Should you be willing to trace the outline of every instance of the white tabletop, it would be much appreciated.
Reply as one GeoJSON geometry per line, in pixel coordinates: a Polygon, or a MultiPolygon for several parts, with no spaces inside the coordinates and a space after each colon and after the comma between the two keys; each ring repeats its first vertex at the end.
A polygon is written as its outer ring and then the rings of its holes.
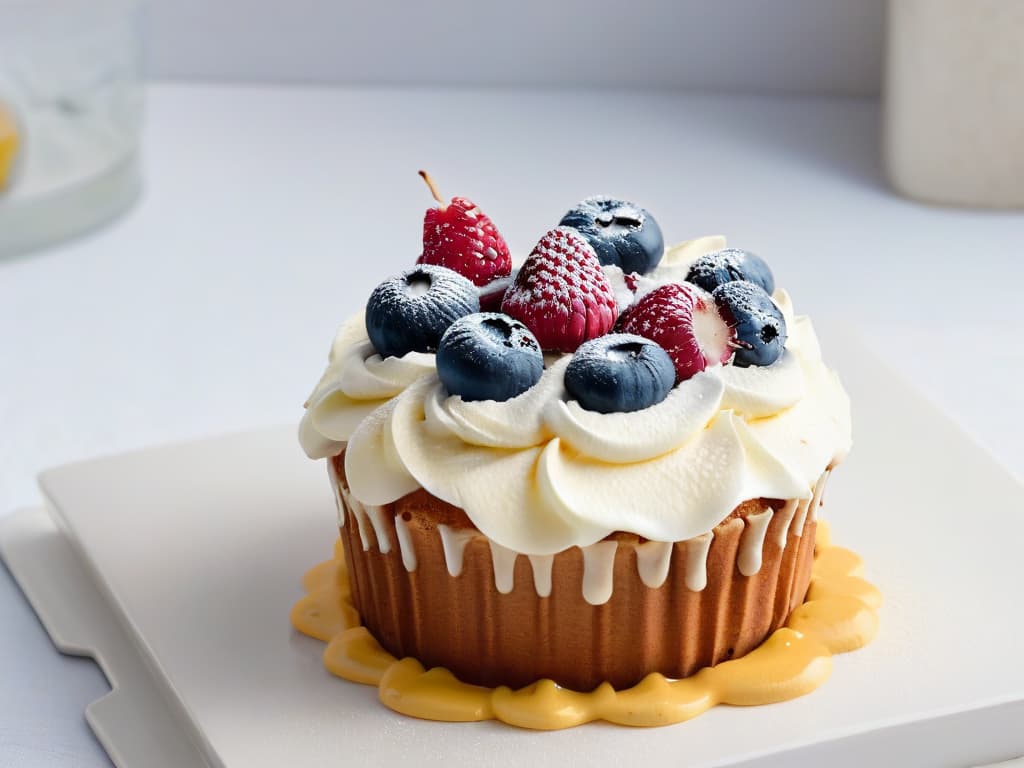
{"type": "MultiPolygon", "coordinates": [[[[0,424],[0,512],[39,501],[34,475],[47,466],[105,453],[271,423],[294,422],[321,368],[334,327],[362,306],[372,286],[418,256],[422,210],[431,202],[415,170],[429,168],[445,194],[470,196],[496,221],[515,252],[523,255],[572,203],[588,194],[606,192],[637,200],[653,210],[670,242],[717,232],[765,257],[801,312],[838,314],[861,331],[881,355],[1018,475],[1024,475],[1024,406],[1017,385],[1024,373],[1024,325],[1016,286],[1024,280],[1024,214],[928,208],[892,195],[881,176],[877,137],[878,105],[871,101],[692,95],[672,92],[395,89],[287,89],[159,85],[150,87],[144,151],[146,190],[137,208],[115,225],[64,247],[0,263],[0,424]]],[[[106,761],[80,717],[83,706],[107,690],[101,675],[86,662],[58,657],[5,572],[0,579],[0,764],[100,766],[106,761]]]]}

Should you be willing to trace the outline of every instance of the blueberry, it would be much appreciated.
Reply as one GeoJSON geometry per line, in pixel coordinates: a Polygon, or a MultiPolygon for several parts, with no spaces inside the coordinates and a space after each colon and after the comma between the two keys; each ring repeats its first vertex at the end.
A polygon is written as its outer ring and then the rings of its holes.
{"type": "Polygon", "coordinates": [[[586,342],[578,348],[565,371],[564,383],[570,395],[576,399],[584,409],[603,413],[630,412],[644,409],[664,400],[675,383],[676,373],[673,361],[665,350],[653,341],[631,334],[610,334],[586,342]]]}
{"type": "Polygon", "coordinates": [[[436,361],[438,375],[450,394],[459,395],[466,401],[490,400],[504,401],[521,394],[536,384],[541,377],[544,363],[540,345],[530,330],[522,323],[504,314],[488,312],[468,315],[454,322],[444,334],[438,346],[436,361]]]}
{"type": "Polygon", "coordinates": [[[735,281],[720,285],[713,291],[712,295],[721,316],[736,333],[736,349],[732,364],[742,367],[771,365],[781,357],[787,338],[786,322],[780,310],[765,290],[758,285],[745,281],[735,281]]]}
{"type": "Polygon", "coordinates": [[[435,350],[443,334],[454,321],[466,315],[479,311],[479,299],[477,289],[468,279],[447,268],[423,264],[410,269],[380,284],[372,293],[366,307],[365,322],[368,335],[372,344],[381,357],[400,357],[411,351],[430,352],[435,350]]]}
{"type": "Polygon", "coordinates": [[[685,279],[709,292],[713,292],[718,286],[732,281],[745,280],[760,286],[769,295],[774,293],[775,286],[773,274],[765,261],[755,254],[740,249],[728,248],[719,251],[702,255],[691,266],[685,279]]]}
{"type": "Polygon", "coordinates": [[[653,270],[661,260],[664,250],[664,240],[660,227],[649,212],[633,203],[604,196],[596,196],[585,199],[563,216],[559,225],[573,227],[586,237],[602,264],[620,266],[626,274],[633,272],[645,274],[653,270]]]}

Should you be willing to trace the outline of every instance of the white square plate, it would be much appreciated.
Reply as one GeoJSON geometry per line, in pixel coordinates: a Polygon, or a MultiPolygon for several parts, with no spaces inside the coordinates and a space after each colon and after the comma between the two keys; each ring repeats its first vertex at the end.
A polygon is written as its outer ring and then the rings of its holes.
{"type": "Polygon", "coordinates": [[[834,540],[866,558],[866,575],[885,595],[880,634],[866,649],[836,657],[832,676],[816,693],[785,703],[752,708],[718,707],[687,723],[655,729],[632,729],[597,723],[553,733],[530,732],[495,723],[451,724],[417,721],[392,712],[376,701],[376,690],[334,678],[321,665],[322,644],[297,634],[288,625],[288,610],[302,592],[298,579],[309,566],[330,556],[336,534],[335,513],[323,466],[304,459],[291,428],[282,428],[166,447],[54,469],[43,474],[41,485],[79,560],[57,567],[72,553],[54,526],[36,512],[10,517],[1,530],[3,554],[61,648],[99,656],[123,704],[90,711],[90,720],[120,765],[160,765],[150,738],[189,740],[167,766],[185,759],[235,766],[360,764],[612,765],[617,764],[766,765],[968,765],[1024,755],[1024,602],[1021,598],[1024,495],[1018,482],[852,338],[834,332],[824,339],[828,358],[839,369],[854,404],[855,448],[830,483],[823,517],[831,522],[834,540]],[[144,663],[127,670],[132,647],[144,663]]]}

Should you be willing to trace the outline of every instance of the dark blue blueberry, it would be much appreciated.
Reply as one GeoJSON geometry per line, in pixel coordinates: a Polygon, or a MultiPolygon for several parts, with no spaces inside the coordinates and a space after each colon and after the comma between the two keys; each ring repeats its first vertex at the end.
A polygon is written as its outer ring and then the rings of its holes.
{"type": "Polygon", "coordinates": [[[450,394],[459,395],[466,401],[492,400],[505,401],[525,392],[537,383],[541,377],[544,363],[540,345],[530,330],[522,323],[504,314],[488,312],[468,315],[454,322],[443,336],[437,350],[436,364],[439,377],[450,394]]]}
{"type": "Polygon", "coordinates": [[[729,248],[703,255],[692,264],[685,280],[696,285],[711,293],[720,285],[734,281],[746,280],[759,286],[770,295],[774,292],[775,286],[773,274],[765,261],[755,254],[739,249],[729,248]]]}
{"type": "Polygon", "coordinates": [[[644,409],[663,401],[675,383],[676,373],[673,361],[665,350],[653,341],[631,334],[610,334],[590,340],[578,348],[566,369],[564,383],[570,395],[577,400],[584,409],[603,413],[630,412],[644,409]]]}
{"type": "Polygon", "coordinates": [[[411,351],[430,352],[435,350],[443,334],[454,321],[466,315],[479,311],[479,296],[476,288],[469,280],[452,270],[439,266],[423,264],[409,269],[377,286],[368,300],[365,317],[366,329],[371,342],[381,357],[400,357],[411,351]]]}
{"type": "Polygon", "coordinates": [[[769,295],[759,286],[747,281],[733,281],[719,286],[713,291],[712,296],[723,319],[736,333],[736,346],[733,364],[740,367],[767,366],[777,361],[782,355],[787,338],[787,325],[782,313],[769,295]]]}
{"type": "Polygon", "coordinates": [[[659,264],[664,252],[664,240],[659,225],[649,212],[633,203],[604,196],[595,196],[582,201],[562,217],[560,225],[573,227],[586,237],[602,264],[620,266],[625,273],[637,272],[643,275],[650,272],[659,264]]]}

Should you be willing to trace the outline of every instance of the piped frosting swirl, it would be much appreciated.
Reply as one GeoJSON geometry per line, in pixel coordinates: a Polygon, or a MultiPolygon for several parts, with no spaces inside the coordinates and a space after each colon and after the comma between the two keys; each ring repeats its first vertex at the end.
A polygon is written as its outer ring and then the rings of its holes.
{"type": "MultiPolygon", "coordinates": [[[[751,498],[808,499],[823,469],[848,452],[850,441],[849,401],[836,375],[823,364],[811,321],[794,313],[788,295],[780,289],[773,297],[786,318],[790,333],[785,353],[773,366],[758,367],[715,366],[679,384],[663,402],[638,412],[603,414],[585,410],[567,396],[562,380],[569,356],[551,358],[539,383],[521,395],[504,402],[467,402],[446,392],[436,375],[432,354],[417,353],[382,360],[369,344],[361,314],[341,326],[331,350],[327,371],[308,400],[299,440],[312,458],[332,456],[344,449],[351,494],[365,505],[386,505],[420,487],[463,510],[481,532],[502,547],[529,555],[549,555],[574,546],[586,547],[619,530],[661,542],[682,541],[710,531],[740,503],[751,498]]],[[[670,248],[658,270],[647,279],[656,283],[678,281],[689,262],[706,252],[724,247],[724,239],[711,236],[670,248]]]]}

